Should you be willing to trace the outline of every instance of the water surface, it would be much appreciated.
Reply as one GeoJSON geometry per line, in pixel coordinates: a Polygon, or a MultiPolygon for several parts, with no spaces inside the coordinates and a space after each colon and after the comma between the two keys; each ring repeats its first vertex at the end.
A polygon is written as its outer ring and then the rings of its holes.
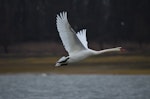
{"type": "Polygon", "coordinates": [[[150,99],[150,76],[148,75],[66,75],[46,74],[13,74],[9,75],[0,75],[0,99],[150,99]]]}

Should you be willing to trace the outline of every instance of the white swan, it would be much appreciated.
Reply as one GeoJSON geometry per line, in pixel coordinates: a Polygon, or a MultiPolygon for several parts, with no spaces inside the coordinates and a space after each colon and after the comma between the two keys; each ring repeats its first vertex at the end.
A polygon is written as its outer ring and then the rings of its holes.
{"type": "Polygon", "coordinates": [[[59,33],[59,35],[67,52],[68,52],[69,56],[66,57],[64,56],[57,61],[55,66],[59,66],[66,65],[69,63],[77,62],[86,58],[93,55],[97,55],[107,52],[117,51],[121,51],[122,49],[123,48],[119,47],[108,49],[103,50],[99,51],[96,51],[88,48],[88,43],[86,37],[86,29],[84,29],[76,33],[71,27],[68,21],[67,16],[67,12],[63,12],[58,15],[57,16],[56,21],[57,29],[59,33]]]}

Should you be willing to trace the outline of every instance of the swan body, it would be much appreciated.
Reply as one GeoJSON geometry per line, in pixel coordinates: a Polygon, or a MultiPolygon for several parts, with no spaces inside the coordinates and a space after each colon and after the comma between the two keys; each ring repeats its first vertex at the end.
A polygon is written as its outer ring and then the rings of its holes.
{"type": "Polygon", "coordinates": [[[84,29],[76,33],[71,27],[68,21],[67,16],[67,12],[63,12],[59,14],[58,14],[56,18],[56,23],[57,29],[59,33],[59,35],[65,48],[69,55],[70,56],[64,56],[62,57],[57,61],[55,66],[59,66],[66,65],[70,63],[72,63],[80,61],[88,57],[95,55],[97,55],[108,52],[121,51],[122,49],[122,47],[119,47],[107,49],[99,51],[96,51],[88,48],[88,44],[86,36],[86,29],[84,29]]]}

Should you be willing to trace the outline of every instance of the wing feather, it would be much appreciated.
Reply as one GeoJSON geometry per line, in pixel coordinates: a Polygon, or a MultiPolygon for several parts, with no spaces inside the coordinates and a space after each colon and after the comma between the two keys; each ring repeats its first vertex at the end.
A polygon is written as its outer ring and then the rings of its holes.
{"type": "Polygon", "coordinates": [[[88,49],[88,44],[86,36],[86,29],[84,29],[78,32],[76,33],[78,34],[76,34],[78,38],[84,46],[84,47],[88,49]]]}
{"type": "Polygon", "coordinates": [[[66,50],[69,54],[69,55],[75,52],[80,51],[85,49],[85,48],[80,41],[76,35],[75,31],[72,29],[68,21],[67,16],[67,12],[64,12],[60,13],[58,16],[57,14],[56,23],[57,29],[59,33],[59,35],[66,50]]]}

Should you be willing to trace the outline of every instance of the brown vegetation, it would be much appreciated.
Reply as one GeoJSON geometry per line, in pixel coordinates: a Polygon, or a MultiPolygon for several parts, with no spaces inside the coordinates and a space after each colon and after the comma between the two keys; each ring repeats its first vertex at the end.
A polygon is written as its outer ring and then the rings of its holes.
{"type": "Polygon", "coordinates": [[[57,67],[53,66],[55,65],[55,63],[59,57],[18,57],[0,58],[0,73],[50,73],[69,74],[150,74],[150,56],[145,56],[137,55],[131,56],[133,55],[122,56],[119,55],[115,56],[106,56],[92,57],[81,62],[80,63],[70,64],[67,66],[57,67]]]}

